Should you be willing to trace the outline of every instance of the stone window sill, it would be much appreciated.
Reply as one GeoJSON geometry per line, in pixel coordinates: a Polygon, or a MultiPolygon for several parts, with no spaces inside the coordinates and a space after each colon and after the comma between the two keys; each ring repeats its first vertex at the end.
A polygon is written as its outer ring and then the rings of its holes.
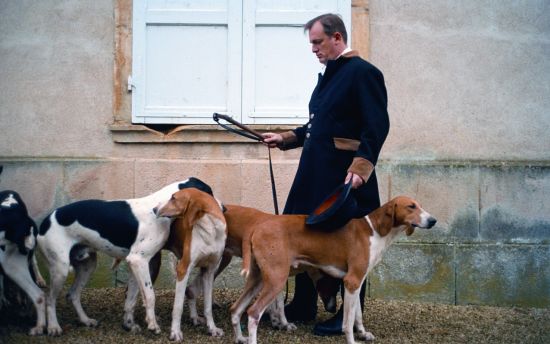
{"type": "MultiPolygon", "coordinates": [[[[114,142],[119,143],[242,143],[248,143],[252,142],[250,139],[231,133],[217,125],[180,125],[166,132],[158,131],[150,128],[144,125],[120,123],[114,123],[109,126],[114,142]]],[[[280,132],[290,130],[295,128],[299,125],[249,125],[250,128],[260,132],[280,132]]]]}

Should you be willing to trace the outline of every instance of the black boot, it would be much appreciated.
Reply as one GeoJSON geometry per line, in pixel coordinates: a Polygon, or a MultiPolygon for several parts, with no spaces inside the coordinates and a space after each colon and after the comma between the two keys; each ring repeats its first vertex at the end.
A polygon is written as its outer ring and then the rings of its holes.
{"type": "MultiPolygon", "coordinates": [[[[319,336],[327,336],[342,335],[343,333],[342,327],[343,319],[343,311],[344,307],[342,303],[340,308],[336,314],[332,317],[325,321],[318,323],[314,326],[313,333],[319,336]]],[[[363,312],[365,294],[366,292],[366,283],[365,281],[361,287],[359,296],[361,309],[363,312]]],[[[345,294],[344,289],[342,284],[341,293],[343,301],[345,294]]]]}
{"type": "Polygon", "coordinates": [[[318,336],[328,336],[341,335],[343,334],[342,330],[343,316],[343,306],[341,306],[336,314],[332,317],[322,322],[315,324],[313,329],[313,333],[318,336]]]}
{"type": "Polygon", "coordinates": [[[306,273],[301,273],[295,276],[295,291],[293,300],[289,304],[285,306],[285,316],[289,322],[305,322],[314,320],[317,312],[317,293],[312,281],[306,273]]]}

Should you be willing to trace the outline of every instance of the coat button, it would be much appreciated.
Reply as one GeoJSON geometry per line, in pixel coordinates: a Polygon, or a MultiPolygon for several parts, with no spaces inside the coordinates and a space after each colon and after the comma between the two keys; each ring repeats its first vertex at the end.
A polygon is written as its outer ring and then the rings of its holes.
{"type": "Polygon", "coordinates": [[[306,133],[306,138],[309,138],[310,137],[310,133],[308,133],[310,132],[306,133]]]}
{"type": "Polygon", "coordinates": [[[314,114],[312,114],[314,113],[310,114],[310,118],[313,119],[314,118],[314,114]]]}
{"type": "Polygon", "coordinates": [[[310,122],[307,127],[307,128],[311,128],[312,126],[312,125],[310,122]]]}

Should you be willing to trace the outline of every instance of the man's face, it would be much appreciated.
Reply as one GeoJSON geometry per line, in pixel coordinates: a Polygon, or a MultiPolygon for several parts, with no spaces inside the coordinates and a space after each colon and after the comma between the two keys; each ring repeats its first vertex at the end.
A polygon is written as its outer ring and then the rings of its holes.
{"type": "Polygon", "coordinates": [[[318,21],[313,24],[313,25],[309,31],[309,39],[312,46],[312,51],[317,57],[320,63],[326,65],[327,61],[336,59],[345,48],[345,44],[343,42],[341,34],[337,32],[331,36],[326,35],[324,31],[321,23],[318,21]]]}

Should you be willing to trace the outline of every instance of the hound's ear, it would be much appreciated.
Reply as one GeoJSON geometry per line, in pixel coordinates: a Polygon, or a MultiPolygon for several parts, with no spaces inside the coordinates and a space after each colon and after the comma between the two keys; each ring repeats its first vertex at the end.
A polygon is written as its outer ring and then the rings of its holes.
{"type": "Polygon", "coordinates": [[[395,217],[395,211],[396,203],[393,201],[391,201],[384,205],[385,209],[386,208],[383,213],[382,217],[377,227],[377,230],[381,236],[385,236],[386,235],[390,232],[394,225],[395,217]]]}
{"type": "Polygon", "coordinates": [[[203,206],[201,202],[190,197],[187,200],[187,206],[186,211],[182,213],[182,220],[185,226],[186,230],[191,230],[196,222],[204,215],[205,211],[203,206]]]}

